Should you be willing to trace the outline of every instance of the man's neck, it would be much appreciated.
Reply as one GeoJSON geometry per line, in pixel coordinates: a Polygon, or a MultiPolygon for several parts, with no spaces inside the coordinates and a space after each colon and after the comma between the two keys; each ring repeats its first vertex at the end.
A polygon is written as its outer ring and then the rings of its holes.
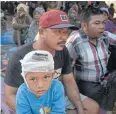
{"type": "Polygon", "coordinates": [[[33,45],[33,49],[36,50],[44,50],[50,52],[54,57],[55,55],[55,50],[52,49],[47,47],[46,45],[39,40],[38,40],[34,42],[33,45]]]}
{"type": "Polygon", "coordinates": [[[97,43],[97,39],[95,38],[89,38],[89,40],[92,44],[96,45],[97,43]]]}

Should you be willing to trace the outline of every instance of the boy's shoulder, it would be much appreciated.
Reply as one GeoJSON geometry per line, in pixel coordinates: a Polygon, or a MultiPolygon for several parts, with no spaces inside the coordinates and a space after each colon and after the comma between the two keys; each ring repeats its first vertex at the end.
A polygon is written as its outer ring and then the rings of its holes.
{"type": "Polygon", "coordinates": [[[28,90],[27,87],[26,83],[22,83],[19,87],[17,92],[17,96],[24,95],[26,95],[28,90]]]}
{"type": "Polygon", "coordinates": [[[18,91],[21,92],[27,90],[27,86],[26,83],[23,83],[19,86],[18,91]]]}
{"type": "Polygon", "coordinates": [[[55,85],[62,85],[61,81],[60,81],[57,79],[52,79],[52,84],[55,85]]]}
{"type": "Polygon", "coordinates": [[[54,89],[61,89],[61,87],[63,87],[62,83],[57,79],[53,79],[52,81],[51,88],[54,89]]]}

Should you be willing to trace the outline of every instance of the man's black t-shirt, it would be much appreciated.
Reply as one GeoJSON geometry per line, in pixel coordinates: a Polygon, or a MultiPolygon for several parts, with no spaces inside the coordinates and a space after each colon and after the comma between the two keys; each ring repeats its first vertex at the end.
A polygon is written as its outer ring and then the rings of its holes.
{"type": "MultiPolygon", "coordinates": [[[[32,43],[28,43],[30,44],[26,44],[21,47],[19,48],[21,49],[17,49],[19,50],[15,53],[14,54],[9,61],[9,63],[6,71],[5,82],[6,84],[12,87],[14,87],[18,88],[24,81],[22,76],[21,75],[21,67],[20,60],[23,59],[24,56],[29,52],[34,50],[32,45],[34,44],[32,43]]],[[[56,51],[54,58],[55,66],[56,74],[55,78],[59,77],[62,73],[62,75],[64,74],[68,74],[72,72],[71,64],[69,55],[68,51],[66,47],[63,47],[65,48],[61,51],[56,51]]]]}

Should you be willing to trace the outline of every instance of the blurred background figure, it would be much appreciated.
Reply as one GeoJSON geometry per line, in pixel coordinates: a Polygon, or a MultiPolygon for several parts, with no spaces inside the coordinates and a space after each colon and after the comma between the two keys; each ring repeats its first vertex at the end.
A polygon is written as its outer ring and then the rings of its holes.
{"type": "Polygon", "coordinates": [[[69,9],[68,14],[70,21],[70,23],[78,27],[79,29],[81,27],[80,23],[80,19],[79,8],[79,4],[78,6],[77,2],[73,2],[73,4],[71,8],[69,9]]]}
{"type": "Polygon", "coordinates": [[[100,8],[100,1],[96,1],[94,5],[95,8],[100,8]]]}
{"type": "Polygon", "coordinates": [[[48,3],[48,7],[47,11],[57,9],[57,1],[49,1],[48,3]]]}
{"type": "Polygon", "coordinates": [[[28,12],[28,8],[25,4],[21,3],[17,6],[17,10],[16,17],[13,18],[12,24],[14,31],[14,41],[18,46],[23,45],[26,38],[27,32],[28,34],[28,29],[31,23],[32,19],[28,12]]]}
{"type": "Polygon", "coordinates": [[[103,12],[104,16],[106,20],[105,25],[105,30],[113,33],[114,25],[112,21],[112,20],[109,19],[109,13],[108,8],[102,7],[101,9],[103,12]]]}
{"type": "Polygon", "coordinates": [[[33,21],[32,21],[30,26],[28,30],[28,33],[26,37],[25,43],[33,42],[34,39],[38,32],[39,28],[39,21],[40,17],[45,11],[43,7],[38,7],[34,10],[33,15],[33,21]]]}
{"type": "Polygon", "coordinates": [[[114,5],[115,4],[111,3],[109,9],[108,7],[109,13],[113,19],[114,16],[114,11],[115,13],[114,5]]]}

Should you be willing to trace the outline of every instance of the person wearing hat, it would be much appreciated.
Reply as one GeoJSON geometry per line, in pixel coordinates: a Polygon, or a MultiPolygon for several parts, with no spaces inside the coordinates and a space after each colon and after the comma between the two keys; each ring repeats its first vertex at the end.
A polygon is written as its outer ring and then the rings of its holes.
{"type": "Polygon", "coordinates": [[[19,114],[44,114],[48,113],[53,114],[65,114],[64,89],[63,85],[62,84],[59,80],[55,79],[53,79],[53,76],[55,72],[54,69],[54,62],[53,57],[48,51],[38,50],[34,50],[36,51],[32,51],[26,54],[22,60],[20,60],[21,63],[22,73],[21,73],[24,80],[24,82],[19,88],[17,92],[16,99],[16,113],[19,114]]]}
{"type": "Polygon", "coordinates": [[[78,28],[75,26],[70,24],[67,14],[65,12],[58,10],[50,10],[42,15],[40,18],[39,23],[39,39],[31,43],[26,44],[20,47],[17,51],[12,57],[9,61],[9,63],[6,71],[5,82],[5,92],[6,102],[10,108],[12,108],[15,112],[15,105],[16,99],[15,101],[17,91],[19,87],[24,81],[24,80],[21,75],[21,66],[20,61],[25,55],[31,51],[36,50],[45,50],[51,53],[54,59],[55,69],[56,74],[55,72],[54,78],[60,78],[62,81],[64,85],[66,94],[73,104],[73,106],[72,107],[70,102],[68,102],[70,106],[67,109],[68,104],[66,104],[66,110],[68,114],[74,113],[83,114],[98,114],[99,112],[99,107],[97,103],[91,99],[81,94],[79,94],[78,88],[74,79],[71,66],[70,57],[67,49],[65,46],[66,41],[69,35],[69,28],[72,29],[78,28]],[[91,106],[87,105],[90,104],[91,104],[91,106]]]}
{"type": "Polygon", "coordinates": [[[32,21],[32,19],[28,12],[28,7],[24,4],[22,3],[18,5],[16,9],[17,10],[17,14],[16,15],[13,19],[12,24],[14,30],[13,37],[14,42],[19,46],[24,44],[24,42],[26,38],[27,32],[28,34],[28,29],[32,21]]]}
{"type": "Polygon", "coordinates": [[[32,21],[30,26],[28,30],[28,35],[27,33],[25,43],[33,42],[34,39],[38,32],[39,28],[38,24],[39,24],[40,15],[41,17],[42,15],[45,11],[43,7],[38,7],[34,10],[33,15],[34,20],[32,21]]]}

